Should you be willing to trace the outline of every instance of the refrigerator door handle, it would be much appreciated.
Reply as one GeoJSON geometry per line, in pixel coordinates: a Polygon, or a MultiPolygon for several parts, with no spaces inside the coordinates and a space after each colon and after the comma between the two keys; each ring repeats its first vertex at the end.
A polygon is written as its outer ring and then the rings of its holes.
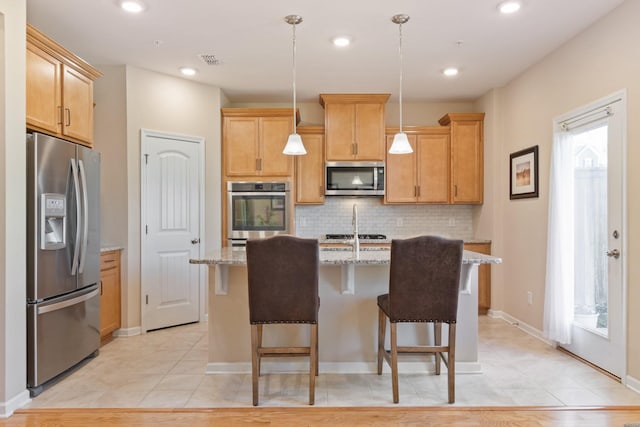
{"type": "Polygon", "coordinates": [[[79,257],[80,245],[81,207],[79,197],[79,190],[80,192],[78,177],[78,172],[75,159],[70,159],[71,165],[72,174],[74,185],[74,191],[76,198],[76,231],[74,248],[74,252],[71,270],[71,275],[75,276],[78,270],[79,257]]]}
{"type": "Polygon", "coordinates": [[[83,215],[82,224],[82,242],[79,266],[78,271],[81,274],[84,270],[88,241],[88,225],[89,221],[88,204],[88,196],[86,175],[84,167],[84,163],[82,160],[78,160],[79,172],[81,182],[82,194],[82,209],[83,215]]]}
{"type": "Polygon", "coordinates": [[[99,287],[90,292],[71,299],[48,305],[38,307],[37,312],[38,315],[62,309],[88,300],[98,295],[99,293],[99,287]]]}

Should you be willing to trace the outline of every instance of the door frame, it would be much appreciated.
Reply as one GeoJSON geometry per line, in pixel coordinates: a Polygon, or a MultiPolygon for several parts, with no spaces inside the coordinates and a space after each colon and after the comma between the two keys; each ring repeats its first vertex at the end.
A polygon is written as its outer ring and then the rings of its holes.
{"type": "MultiPolygon", "coordinates": [[[[145,270],[143,265],[146,246],[144,228],[146,223],[145,219],[147,214],[147,175],[145,165],[145,147],[153,143],[153,138],[167,139],[179,142],[194,143],[198,144],[199,168],[199,175],[198,179],[199,185],[198,197],[199,207],[199,234],[200,242],[198,250],[198,257],[202,258],[204,254],[205,240],[205,203],[205,141],[204,137],[186,135],[141,128],[140,133],[140,204],[140,297],[141,333],[147,333],[145,317],[145,302],[143,296],[148,289],[145,283],[145,270]]],[[[206,300],[206,275],[199,270],[198,278],[199,314],[199,322],[207,321],[206,300]]]]}
{"type": "Polygon", "coordinates": [[[623,113],[621,120],[622,131],[621,134],[621,141],[622,169],[620,173],[622,178],[621,187],[621,218],[623,231],[620,244],[621,248],[621,265],[622,269],[621,280],[621,310],[622,320],[621,324],[622,330],[621,332],[623,343],[621,380],[622,384],[627,384],[627,363],[628,341],[628,311],[627,307],[628,297],[628,259],[627,255],[628,245],[628,199],[627,192],[628,185],[627,164],[628,128],[627,89],[622,89],[575,109],[554,118],[553,121],[554,130],[563,122],[577,116],[584,115],[613,102],[620,101],[620,109],[623,113]]]}

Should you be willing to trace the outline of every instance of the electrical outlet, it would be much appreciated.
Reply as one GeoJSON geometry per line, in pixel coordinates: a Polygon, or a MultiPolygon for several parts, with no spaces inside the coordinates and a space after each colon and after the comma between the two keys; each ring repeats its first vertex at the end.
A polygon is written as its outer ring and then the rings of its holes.
{"type": "Polygon", "coordinates": [[[532,291],[528,291],[527,294],[527,299],[528,305],[532,305],[533,303],[533,295],[532,291]]]}
{"type": "Polygon", "coordinates": [[[454,217],[450,217],[448,223],[449,227],[454,227],[456,225],[456,221],[454,217]]]}
{"type": "Polygon", "coordinates": [[[396,226],[398,227],[402,227],[403,225],[403,218],[399,217],[397,217],[396,220],[396,226]]]}

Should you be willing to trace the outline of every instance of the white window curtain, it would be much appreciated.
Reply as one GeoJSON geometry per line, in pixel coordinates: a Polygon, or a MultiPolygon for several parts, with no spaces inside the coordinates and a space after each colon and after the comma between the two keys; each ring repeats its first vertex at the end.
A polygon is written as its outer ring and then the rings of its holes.
{"type": "Polygon", "coordinates": [[[549,201],[548,232],[544,314],[544,337],[562,344],[571,344],[571,327],[573,319],[574,303],[574,199],[574,178],[572,138],[571,133],[567,131],[558,130],[554,137],[551,159],[549,201]]]}

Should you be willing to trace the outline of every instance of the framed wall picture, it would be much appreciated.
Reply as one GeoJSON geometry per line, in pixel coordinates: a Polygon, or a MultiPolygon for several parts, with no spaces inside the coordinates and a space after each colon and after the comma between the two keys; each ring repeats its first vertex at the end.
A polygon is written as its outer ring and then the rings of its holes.
{"type": "Polygon", "coordinates": [[[538,145],[510,154],[510,199],[534,198],[538,197],[538,145]]]}

